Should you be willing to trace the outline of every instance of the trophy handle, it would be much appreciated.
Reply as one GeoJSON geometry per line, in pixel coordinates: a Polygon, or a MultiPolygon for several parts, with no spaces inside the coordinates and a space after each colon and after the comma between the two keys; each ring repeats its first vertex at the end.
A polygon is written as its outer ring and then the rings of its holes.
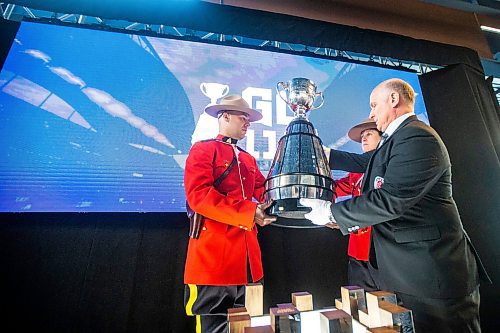
{"type": "Polygon", "coordinates": [[[280,82],[278,82],[276,86],[276,90],[280,98],[288,105],[289,105],[288,101],[284,98],[283,97],[281,93],[282,91],[286,91],[287,86],[288,88],[288,83],[280,82]],[[279,88],[282,87],[282,89],[279,88]]]}
{"type": "Polygon", "coordinates": [[[206,95],[208,98],[207,94],[206,89],[206,83],[204,82],[203,81],[200,85],[200,89],[204,95],[206,95]]]}
{"type": "Polygon", "coordinates": [[[230,86],[226,85],[225,84],[224,89],[222,93],[222,96],[220,97],[223,97],[227,95],[229,91],[229,87],[230,86]]]}
{"type": "Polygon", "coordinates": [[[320,108],[324,103],[324,99],[323,92],[320,92],[316,93],[316,97],[317,96],[319,95],[321,98],[321,103],[317,106],[315,106],[313,105],[310,110],[312,110],[320,108]]]}

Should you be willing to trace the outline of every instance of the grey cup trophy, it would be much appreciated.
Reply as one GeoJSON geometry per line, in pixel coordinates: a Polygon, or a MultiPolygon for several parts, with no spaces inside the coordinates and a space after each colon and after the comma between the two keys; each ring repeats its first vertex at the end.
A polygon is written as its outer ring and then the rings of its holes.
{"type": "Polygon", "coordinates": [[[313,226],[310,222],[304,218],[304,214],[310,211],[309,208],[301,206],[299,202],[299,198],[314,198],[332,202],[334,195],[334,183],[331,177],[331,173],[326,156],[323,149],[321,139],[316,135],[314,127],[307,118],[307,112],[322,106],[324,101],[322,92],[317,92],[317,88],[313,81],[305,78],[295,78],[285,83],[280,81],[277,85],[278,94],[289,106],[296,116],[287,127],[285,135],[279,140],[277,150],[265,184],[265,199],[274,201],[273,205],[268,209],[268,213],[285,219],[278,219],[278,224],[283,224],[287,226],[304,227],[313,226]],[[315,106],[318,95],[321,101],[319,105],[315,106]]]}

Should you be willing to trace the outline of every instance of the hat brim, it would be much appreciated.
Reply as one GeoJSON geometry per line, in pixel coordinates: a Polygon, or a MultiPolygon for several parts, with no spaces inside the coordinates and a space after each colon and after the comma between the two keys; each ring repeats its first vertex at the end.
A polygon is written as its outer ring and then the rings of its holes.
{"type": "Polygon", "coordinates": [[[348,137],[352,140],[360,143],[361,141],[361,133],[366,130],[368,129],[372,129],[377,130],[377,127],[375,122],[363,122],[351,128],[348,132],[348,137]]]}
{"type": "Polygon", "coordinates": [[[225,105],[213,104],[215,105],[210,105],[205,108],[205,112],[211,116],[217,118],[219,112],[224,111],[238,111],[246,113],[249,117],[249,121],[252,122],[260,120],[263,117],[261,113],[253,109],[237,106],[229,105],[225,105]]]}

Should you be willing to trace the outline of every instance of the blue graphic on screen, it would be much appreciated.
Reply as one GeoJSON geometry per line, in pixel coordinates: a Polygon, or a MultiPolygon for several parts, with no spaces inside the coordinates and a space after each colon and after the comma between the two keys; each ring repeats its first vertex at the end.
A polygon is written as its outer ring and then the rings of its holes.
{"type": "Polygon", "coordinates": [[[309,118],[315,126],[324,145],[345,150],[359,152],[359,144],[349,141],[346,135],[348,128],[369,116],[369,93],[379,82],[397,76],[409,82],[417,91],[416,112],[420,119],[428,122],[416,74],[370,66],[257,50],[118,33],[25,22],[21,26],[0,74],[0,127],[3,135],[0,150],[0,212],[177,212],[186,211],[183,183],[185,159],[193,142],[217,135],[217,121],[203,112],[204,108],[227,94],[241,94],[252,106],[263,113],[263,120],[253,124],[241,146],[256,157],[265,175],[271,163],[278,143],[293,115],[275,91],[276,83],[296,77],[305,77],[314,81],[325,96],[324,106],[311,112],[309,118]]]}

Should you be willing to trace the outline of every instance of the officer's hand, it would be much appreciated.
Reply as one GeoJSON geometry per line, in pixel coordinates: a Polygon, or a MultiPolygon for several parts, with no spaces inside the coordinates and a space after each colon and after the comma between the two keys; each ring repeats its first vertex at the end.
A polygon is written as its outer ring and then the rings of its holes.
{"type": "Polygon", "coordinates": [[[272,205],[273,201],[268,201],[270,202],[262,203],[257,205],[254,218],[254,222],[259,225],[261,226],[265,226],[270,224],[275,221],[276,221],[276,217],[266,214],[265,210],[272,205]]]}
{"type": "Polygon", "coordinates": [[[333,229],[340,229],[337,223],[331,222],[324,225],[327,227],[333,229]]]}

